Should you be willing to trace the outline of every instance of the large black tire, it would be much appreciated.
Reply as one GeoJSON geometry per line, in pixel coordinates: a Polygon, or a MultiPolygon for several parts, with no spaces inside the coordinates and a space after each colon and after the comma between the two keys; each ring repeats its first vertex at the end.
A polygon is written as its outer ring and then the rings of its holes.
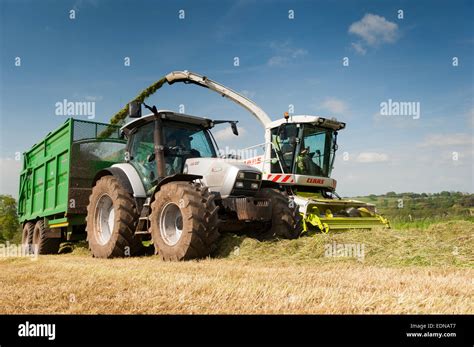
{"type": "Polygon", "coordinates": [[[170,261],[186,260],[207,257],[215,250],[217,241],[219,237],[217,207],[214,201],[214,195],[199,184],[188,182],[171,182],[161,187],[155,195],[155,199],[152,203],[150,219],[152,237],[156,254],[160,255],[163,260],[170,261]]]}
{"type": "Polygon", "coordinates": [[[25,251],[27,254],[32,253],[33,253],[32,245],[33,241],[33,236],[35,225],[33,222],[26,222],[24,225],[22,233],[22,238],[21,243],[22,247],[25,251]]]}
{"type": "Polygon", "coordinates": [[[107,258],[131,256],[141,253],[143,246],[140,238],[134,234],[139,216],[132,196],[124,189],[116,178],[112,176],[105,176],[98,180],[91,193],[87,209],[86,228],[89,247],[94,257],[101,258],[107,258]],[[106,219],[109,223],[105,222],[106,219]]]}
{"type": "Polygon", "coordinates": [[[302,218],[299,213],[297,205],[294,202],[290,203],[291,201],[286,193],[276,189],[266,188],[262,188],[257,195],[258,198],[265,198],[271,200],[272,208],[272,218],[271,225],[264,227],[258,234],[257,238],[262,240],[283,239],[295,239],[299,237],[302,231],[302,218]]]}
{"type": "Polygon", "coordinates": [[[61,242],[61,238],[48,238],[46,233],[50,230],[45,224],[43,219],[37,221],[34,227],[32,242],[34,252],[41,255],[46,254],[58,254],[59,248],[61,242]]]}

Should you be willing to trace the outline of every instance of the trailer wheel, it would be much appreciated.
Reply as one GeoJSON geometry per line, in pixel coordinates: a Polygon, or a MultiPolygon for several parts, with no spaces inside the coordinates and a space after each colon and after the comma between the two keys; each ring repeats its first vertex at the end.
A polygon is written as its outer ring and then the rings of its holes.
{"type": "Polygon", "coordinates": [[[35,225],[32,239],[32,243],[34,247],[34,252],[38,254],[56,254],[58,253],[61,240],[60,238],[48,238],[46,233],[50,230],[45,224],[43,219],[37,221],[35,225]]]}
{"type": "Polygon", "coordinates": [[[143,246],[140,238],[134,235],[139,216],[132,196],[123,188],[115,177],[111,176],[105,176],[98,180],[91,193],[87,209],[86,228],[89,247],[94,257],[101,258],[108,258],[130,256],[137,255],[141,250],[143,246]]]}
{"type": "Polygon", "coordinates": [[[156,252],[165,261],[175,261],[206,257],[214,251],[219,234],[218,229],[218,218],[217,214],[218,208],[214,201],[214,195],[209,193],[208,189],[203,187],[199,184],[188,182],[172,182],[163,186],[155,195],[155,199],[151,206],[152,211],[150,217],[152,237],[156,252]]]}
{"type": "Polygon", "coordinates": [[[271,199],[272,207],[272,220],[271,225],[263,228],[258,234],[257,238],[263,240],[269,240],[277,238],[288,239],[294,239],[299,237],[302,231],[301,215],[299,213],[297,205],[295,203],[291,204],[287,194],[276,189],[266,188],[262,188],[257,197],[262,198],[271,199]]]}
{"type": "Polygon", "coordinates": [[[33,252],[32,247],[33,240],[33,236],[35,225],[33,222],[26,222],[23,228],[22,235],[22,239],[21,244],[24,251],[28,254],[32,253],[33,252]]]}

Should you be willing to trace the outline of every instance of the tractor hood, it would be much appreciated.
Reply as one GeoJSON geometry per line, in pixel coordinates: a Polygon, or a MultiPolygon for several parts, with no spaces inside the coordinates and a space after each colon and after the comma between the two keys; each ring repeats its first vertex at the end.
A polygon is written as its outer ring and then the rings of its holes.
{"type": "Polygon", "coordinates": [[[183,173],[203,176],[202,180],[204,185],[208,187],[211,192],[217,193],[220,197],[225,198],[234,195],[239,195],[239,192],[251,195],[256,193],[260,187],[262,176],[261,172],[257,169],[251,166],[245,164],[241,161],[236,159],[210,158],[192,158],[186,160],[183,173]],[[239,189],[236,185],[237,180],[245,183],[244,189],[239,189]],[[258,189],[254,189],[250,188],[250,182],[254,183],[258,183],[258,189]]]}

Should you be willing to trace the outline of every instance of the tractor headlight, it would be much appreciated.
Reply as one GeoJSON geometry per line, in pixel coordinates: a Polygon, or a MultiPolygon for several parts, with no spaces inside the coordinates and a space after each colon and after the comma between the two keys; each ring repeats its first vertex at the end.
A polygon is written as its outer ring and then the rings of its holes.
{"type": "Polygon", "coordinates": [[[244,179],[245,177],[245,173],[241,171],[240,171],[237,176],[239,179],[244,179]]]}
{"type": "Polygon", "coordinates": [[[235,187],[238,188],[243,188],[244,186],[243,182],[242,181],[238,181],[235,183],[235,187]]]}
{"type": "Polygon", "coordinates": [[[259,184],[257,183],[251,183],[251,189],[254,189],[255,190],[259,188],[259,184]]]}

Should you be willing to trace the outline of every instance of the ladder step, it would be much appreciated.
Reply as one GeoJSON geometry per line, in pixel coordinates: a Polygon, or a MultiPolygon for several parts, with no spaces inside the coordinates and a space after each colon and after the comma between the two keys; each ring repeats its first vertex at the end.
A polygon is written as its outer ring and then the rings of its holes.
{"type": "Polygon", "coordinates": [[[136,230],[135,235],[147,235],[151,234],[151,232],[147,231],[137,231],[136,230]]]}

